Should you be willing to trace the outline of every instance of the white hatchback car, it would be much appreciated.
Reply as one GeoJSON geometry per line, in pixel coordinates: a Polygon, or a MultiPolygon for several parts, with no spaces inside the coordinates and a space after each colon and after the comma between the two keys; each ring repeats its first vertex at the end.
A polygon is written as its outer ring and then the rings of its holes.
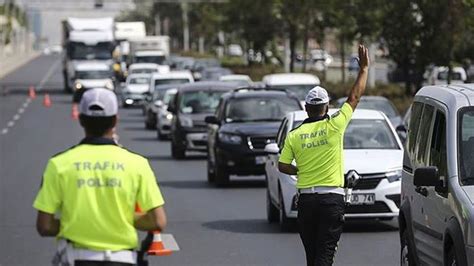
{"type": "MultiPolygon", "coordinates": [[[[385,220],[390,220],[398,216],[400,200],[402,166],[403,162],[403,146],[389,120],[381,111],[357,109],[354,113],[351,121],[344,135],[344,147],[345,171],[354,170],[362,177],[353,190],[352,197],[352,204],[346,207],[346,218],[377,218],[385,220]]],[[[282,230],[287,230],[292,223],[291,218],[297,218],[297,202],[296,177],[281,173],[278,169],[279,151],[283,146],[284,140],[288,133],[301,124],[307,117],[306,111],[298,111],[287,114],[282,122],[277,137],[276,143],[269,144],[264,148],[268,155],[265,168],[267,184],[267,217],[269,222],[279,221],[282,230]]],[[[334,113],[338,109],[330,109],[329,114],[334,113]]]]}

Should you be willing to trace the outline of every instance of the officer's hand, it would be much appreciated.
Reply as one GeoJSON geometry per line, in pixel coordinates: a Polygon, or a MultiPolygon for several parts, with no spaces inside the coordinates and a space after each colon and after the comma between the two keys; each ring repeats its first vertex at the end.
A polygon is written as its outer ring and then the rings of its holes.
{"type": "Polygon", "coordinates": [[[368,50],[364,45],[359,45],[358,51],[359,59],[358,61],[360,69],[367,69],[369,66],[370,62],[368,50]]]}

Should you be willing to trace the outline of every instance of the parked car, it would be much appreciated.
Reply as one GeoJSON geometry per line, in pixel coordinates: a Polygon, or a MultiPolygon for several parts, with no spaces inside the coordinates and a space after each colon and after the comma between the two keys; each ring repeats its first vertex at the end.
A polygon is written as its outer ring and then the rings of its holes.
{"type": "Polygon", "coordinates": [[[122,89],[121,96],[122,102],[122,106],[126,108],[127,107],[135,105],[140,105],[145,99],[149,91],[150,78],[150,74],[130,74],[126,80],[125,85],[122,89]]]}
{"type": "Polygon", "coordinates": [[[441,85],[424,87],[416,93],[412,107],[403,165],[402,182],[402,194],[399,220],[400,230],[401,256],[400,260],[402,265],[474,265],[474,209],[473,205],[474,199],[474,84],[465,84],[461,85],[441,85]]]}
{"type": "Polygon", "coordinates": [[[291,92],[295,94],[298,99],[303,102],[308,92],[314,87],[320,84],[319,78],[311,74],[299,73],[281,73],[279,74],[273,74],[265,75],[262,80],[266,87],[274,89],[286,90],[291,92]]]}
{"type": "MultiPolygon", "coordinates": [[[[346,218],[373,218],[390,220],[398,216],[400,200],[400,183],[403,153],[402,144],[388,119],[381,111],[357,109],[354,113],[352,119],[345,132],[344,139],[344,159],[345,173],[353,169],[362,177],[352,191],[352,204],[346,207],[346,218]]],[[[281,123],[277,136],[276,143],[267,144],[265,150],[268,155],[265,165],[265,169],[267,184],[267,217],[269,222],[279,221],[282,230],[286,230],[292,225],[292,219],[297,217],[297,210],[296,177],[287,175],[278,170],[279,153],[282,148],[287,134],[302,123],[308,117],[305,111],[300,111],[287,114],[281,123]]],[[[335,113],[338,109],[330,109],[329,114],[335,113]]]]}
{"type": "Polygon", "coordinates": [[[230,69],[221,67],[212,67],[204,69],[201,73],[201,80],[206,81],[210,81],[219,80],[221,76],[228,75],[232,74],[232,71],[230,69]]]}
{"type": "Polygon", "coordinates": [[[83,62],[75,65],[74,89],[73,98],[73,102],[79,102],[81,98],[83,93],[87,90],[93,88],[105,88],[113,91],[115,90],[114,81],[114,72],[110,69],[110,65],[105,63],[99,62],[83,62]]]}
{"type": "MultiPolygon", "coordinates": [[[[165,113],[169,113],[167,110],[167,106],[169,102],[169,98],[164,99],[166,92],[171,91],[176,91],[180,84],[169,84],[163,85],[156,86],[154,91],[152,95],[147,95],[147,100],[144,104],[145,120],[145,129],[158,129],[158,121],[161,114],[165,113]]],[[[170,115],[164,117],[166,118],[170,118],[170,115]]]]}
{"type": "MultiPolygon", "coordinates": [[[[398,111],[390,100],[385,97],[381,96],[362,96],[358,105],[358,108],[363,109],[375,110],[383,112],[387,116],[394,127],[399,126],[402,122],[402,118],[398,111]]],[[[341,97],[336,102],[336,106],[341,107],[346,101],[348,97],[341,97]]]]}
{"type": "Polygon", "coordinates": [[[206,116],[208,116],[214,113],[218,104],[222,94],[236,88],[232,84],[221,82],[208,82],[202,81],[191,84],[181,85],[172,102],[169,103],[168,109],[173,115],[171,123],[171,153],[173,158],[182,159],[186,157],[186,151],[196,151],[207,152],[207,126],[204,120],[206,116]]]}
{"type": "MultiPolygon", "coordinates": [[[[426,72],[424,76],[426,80],[425,85],[443,85],[447,84],[448,78],[448,67],[439,66],[435,66],[426,72]]],[[[467,75],[465,69],[461,67],[453,67],[452,72],[451,80],[451,84],[461,84],[465,83],[467,79],[467,75]]]]}
{"type": "Polygon", "coordinates": [[[250,87],[253,85],[253,81],[251,79],[248,75],[236,74],[228,74],[230,75],[226,75],[220,76],[219,80],[222,81],[236,83],[242,86],[246,87],[250,87]]]}
{"type": "MultiPolygon", "coordinates": [[[[172,84],[176,85],[195,82],[194,81],[193,76],[189,71],[172,71],[168,73],[153,73],[150,79],[149,94],[152,95],[156,88],[162,85],[172,84]]],[[[145,115],[145,105],[148,103],[144,103],[146,104],[142,105],[143,115],[145,115]]],[[[151,97],[149,97],[149,100],[151,100],[151,97]]]]}
{"type": "Polygon", "coordinates": [[[207,166],[208,182],[223,185],[227,184],[229,180],[229,175],[264,175],[265,152],[263,150],[266,144],[275,141],[276,136],[280,122],[285,115],[289,112],[302,109],[298,99],[294,96],[282,91],[242,89],[223,95],[215,115],[207,117],[205,121],[209,124],[208,131],[208,161],[207,166]]]}

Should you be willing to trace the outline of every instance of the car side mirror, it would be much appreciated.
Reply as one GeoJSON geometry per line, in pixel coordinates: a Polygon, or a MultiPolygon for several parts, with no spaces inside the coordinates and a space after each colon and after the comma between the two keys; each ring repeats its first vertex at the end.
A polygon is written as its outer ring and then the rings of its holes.
{"type": "Polygon", "coordinates": [[[163,105],[163,101],[161,100],[156,100],[154,103],[155,106],[158,107],[162,107],[163,105]]]}
{"type": "Polygon", "coordinates": [[[426,167],[421,167],[416,169],[414,175],[414,185],[418,187],[422,187],[424,186],[428,187],[437,186],[441,185],[439,175],[438,168],[434,166],[430,166],[426,167]]]}
{"type": "Polygon", "coordinates": [[[406,135],[407,131],[407,127],[406,129],[405,125],[402,124],[396,127],[396,132],[399,133],[405,133],[406,135]]]}
{"type": "Polygon", "coordinates": [[[219,125],[220,123],[216,116],[209,116],[205,117],[205,122],[208,124],[212,124],[219,125]]]}
{"type": "Polygon", "coordinates": [[[277,143],[270,143],[265,146],[264,151],[265,152],[268,154],[278,154],[280,151],[277,143]]]}

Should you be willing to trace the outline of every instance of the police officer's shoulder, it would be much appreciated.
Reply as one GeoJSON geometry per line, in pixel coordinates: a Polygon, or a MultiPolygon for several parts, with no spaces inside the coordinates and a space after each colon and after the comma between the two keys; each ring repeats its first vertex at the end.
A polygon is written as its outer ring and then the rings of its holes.
{"type": "Polygon", "coordinates": [[[128,154],[128,156],[130,156],[138,160],[144,160],[148,162],[148,159],[142,155],[134,151],[128,149],[122,146],[118,147],[128,154]]]}
{"type": "Polygon", "coordinates": [[[79,146],[79,144],[75,144],[77,145],[74,145],[64,150],[57,153],[52,156],[51,155],[51,159],[54,159],[61,156],[62,155],[64,155],[71,151],[78,146],[79,146]]]}

